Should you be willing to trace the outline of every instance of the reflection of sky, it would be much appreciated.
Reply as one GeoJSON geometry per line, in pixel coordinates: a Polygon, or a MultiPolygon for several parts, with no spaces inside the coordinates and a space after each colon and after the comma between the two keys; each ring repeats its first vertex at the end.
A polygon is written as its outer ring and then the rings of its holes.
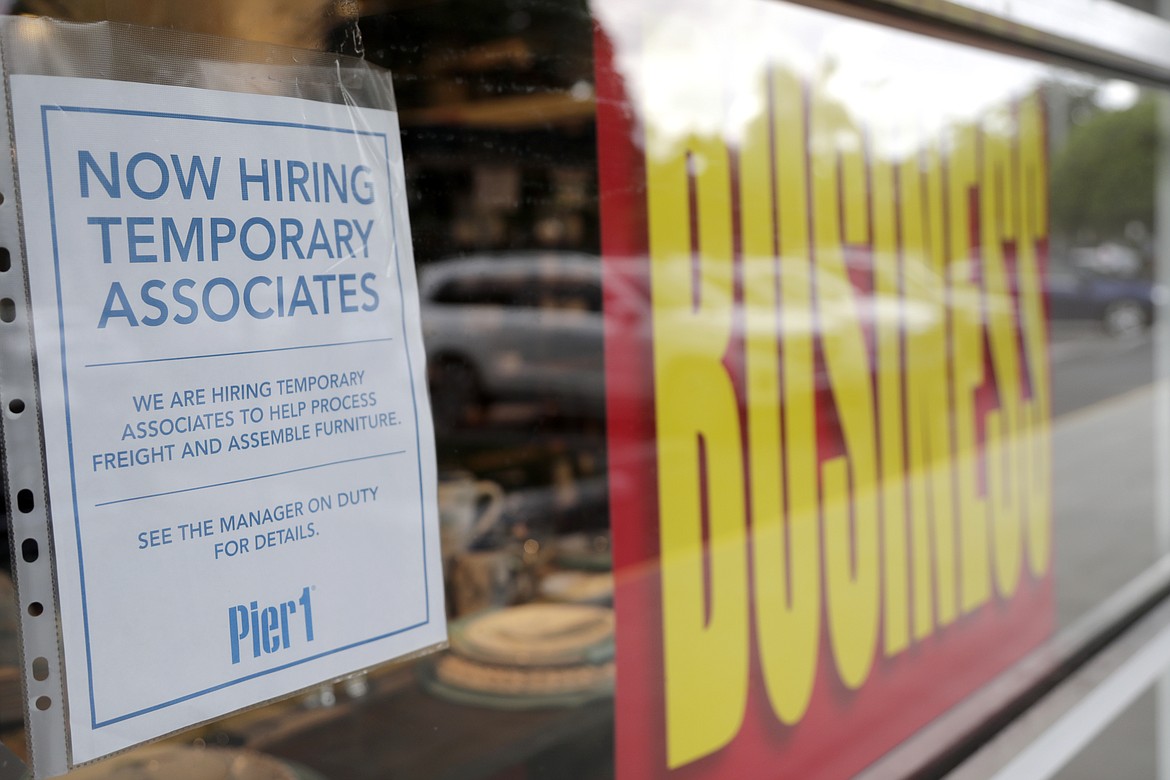
{"type": "Polygon", "coordinates": [[[820,85],[824,96],[847,107],[854,120],[875,131],[875,140],[894,154],[915,147],[914,135],[937,133],[950,124],[972,121],[1034,90],[1053,71],[1044,65],[946,42],[806,8],[758,0],[639,0],[594,0],[595,11],[613,42],[617,67],[625,78],[629,95],[644,117],[652,117],[660,134],[677,141],[688,135],[720,135],[734,144],[746,123],[765,108],[760,82],[769,65],[783,66],[820,85]]]}
{"type": "Polygon", "coordinates": [[[1094,101],[1100,108],[1110,111],[1122,111],[1132,107],[1140,97],[1140,90],[1134,83],[1114,79],[1102,83],[1098,88],[1094,96],[1094,101]]]}
{"type": "Polygon", "coordinates": [[[846,105],[856,120],[869,127],[891,129],[911,123],[920,133],[937,134],[949,125],[972,122],[1035,90],[1046,72],[1042,65],[952,44],[946,44],[901,32],[875,33],[874,26],[852,22],[834,26],[821,45],[820,60],[837,64],[825,84],[826,95],[846,105]]]}

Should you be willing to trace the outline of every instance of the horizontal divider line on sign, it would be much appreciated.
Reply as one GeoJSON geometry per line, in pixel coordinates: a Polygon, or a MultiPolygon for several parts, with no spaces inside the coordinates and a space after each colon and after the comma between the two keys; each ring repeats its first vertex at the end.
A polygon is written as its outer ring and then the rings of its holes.
{"type": "Polygon", "coordinates": [[[302,345],[278,348],[219,353],[125,361],[87,364],[85,368],[94,368],[129,365],[225,357],[312,349],[387,342],[392,341],[392,337],[350,341],[322,344],[302,345]]]}
{"type": "Polygon", "coordinates": [[[335,461],[304,467],[211,484],[113,500],[95,504],[95,508],[173,495],[259,480],[295,473],[320,469],[332,466],[404,454],[407,450],[398,450],[372,455],[335,461]]]}

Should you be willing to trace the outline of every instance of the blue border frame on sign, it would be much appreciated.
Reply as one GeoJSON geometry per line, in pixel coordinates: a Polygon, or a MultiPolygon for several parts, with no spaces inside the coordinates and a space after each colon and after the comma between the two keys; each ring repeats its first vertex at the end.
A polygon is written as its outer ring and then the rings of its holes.
{"type": "MultiPolygon", "coordinates": [[[[431,623],[425,516],[426,510],[423,487],[418,404],[409,341],[406,337],[405,302],[393,200],[393,179],[387,133],[382,132],[290,122],[126,109],[118,109],[41,104],[41,115],[57,303],[66,427],[81,598],[91,721],[91,728],[95,730],[178,704],[251,680],[417,629],[431,623]],[[381,138],[386,162],[387,184],[390,190],[389,209],[392,244],[400,298],[401,330],[409,377],[414,420],[422,531],[422,543],[425,620],[411,625],[275,667],[243,676],[148,707],[101,721],[97,720],[93,680],[93,670],[82,538],[75,472],[60,264],[58,245],[48,119],[50,112],[81,114],[100,114],[276,127],[381,138]]],[[[173,357],[168,360],[221,357],[227,354],[173,357]]],[[[337,344],[306,345],[292,349],[341,346],[337,344]]],[[[405,454],[398,451],[370,457],[405,454]]]]}

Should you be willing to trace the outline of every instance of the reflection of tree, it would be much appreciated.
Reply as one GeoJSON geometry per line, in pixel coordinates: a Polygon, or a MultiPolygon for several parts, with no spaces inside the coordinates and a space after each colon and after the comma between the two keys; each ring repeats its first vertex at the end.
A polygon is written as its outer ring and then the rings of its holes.
{"type": "Polygon", "coordinates": [[[1051,211],[1054,233],[1065,236],[1075,244],[1086,245],[1125,237],[1129,224],[1137,222],[1148,228],[1153,224],[1155,167],[1158,144],[1155,103],[1146,99],[1123,111],[1094,113],[1081,123],[1069,128],[1066,145],[1054,152],[1051,177],[1051,211]]]}

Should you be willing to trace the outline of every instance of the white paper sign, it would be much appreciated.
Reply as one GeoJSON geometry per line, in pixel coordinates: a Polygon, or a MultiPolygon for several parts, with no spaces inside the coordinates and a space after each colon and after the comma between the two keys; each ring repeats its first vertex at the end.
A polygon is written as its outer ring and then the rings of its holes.
{"type": "Polygon", "coordinates": [[[44,423],[73,761],[77,763],[440,642],[446,638],[435,497],[434,445],[395,113],[289,99],[86,79],[16,76],[10,81],[44,423]]]}

